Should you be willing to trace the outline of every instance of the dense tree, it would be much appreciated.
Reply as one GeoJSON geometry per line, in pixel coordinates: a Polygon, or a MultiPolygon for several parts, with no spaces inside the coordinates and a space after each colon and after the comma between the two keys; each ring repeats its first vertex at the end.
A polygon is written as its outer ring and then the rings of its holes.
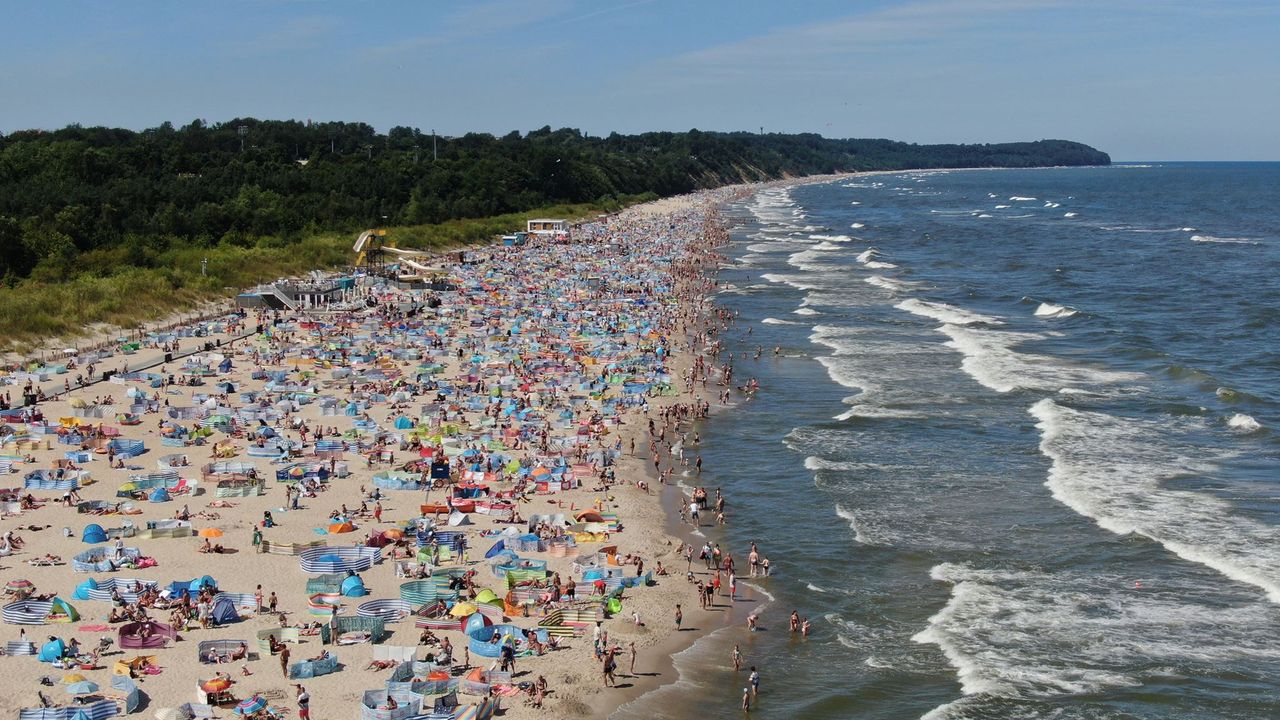
{"type": "Polygon", "coordinates": [[[33,275],[54,280],[74,270],[108,274],[124,264],[141,265],[175,243],[201,245],[283,243],[315,230],[353,230],[375,224],[426,223],[523,211],[555,203],[577,203],[649,192],[666,195],[729,183],[847,170],[1108,164],[1108,156],[1082,144],[1057,140],[991,145],[915,145],[884,140],[828,139],[815,135],[690,132],[591,137],[576,129],[544,127],[524,135],[514,132],[499,138],[483,133],[436,139],[438,158],[433,159],[432,138],[416,128],[397,126],[383,136],[364,123],[309,123],[242,118],[210,126],[198,119],[176,130],[170,122],[144,131],[74,125],[53,132],[23,131],[0,137],[0,272],[7,282],[33,275]]]}

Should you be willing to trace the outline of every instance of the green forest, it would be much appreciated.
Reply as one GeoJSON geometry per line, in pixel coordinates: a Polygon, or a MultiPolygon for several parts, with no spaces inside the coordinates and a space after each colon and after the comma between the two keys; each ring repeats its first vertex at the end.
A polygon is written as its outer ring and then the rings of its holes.
{"type": "Polygon", "coordinates": [[[444,248],[481,242],[539,215],[580,219],[653,198],[733,183],[854,170],[1109,164],[1108,155],[1078,143],[1057,140],[989,145],[917,145],[885,140],[827,139],[817,135],[690,132],[591,137],[573,129],[437,137],[403,126],[381,135],[367,124],[266,121],[245,118],[214,125],[196,121],[179,128],[167,123],[145,131],[73,126],[54,131],[18,131],[0,138],[0,347],[29,348],[47,338],[80,336],[95,322],[130,327],[261,282],[350,262],[354,232],[384,225],[401,247],[444,248]]]}
{"type": "Polygon", "coordinates": [[[0,278],[10,287],[24,278],[58,282],[86,272],[98,276],[129,268],[156,266],[173,249],[284,247],[316,233],[352,231],[375,225],[417,225],[522,212],[562,203],[604,203],[647,193],[663,196],[731,183],[850,170],[1108,164],[1108,156],[1085,145],[1057,140],[989,145],[916,145],[884,140],[837,140],[811,135],[688,132],[592,137],[572,129],[436,138],[410,127],[396,127],[382,135],[365,123],[262,121],[246,118],[214,125],[196,121],[177,129],[169,123],[145,131],[73,126],[55,131],[19,131],[0,138],[0,278]]]}

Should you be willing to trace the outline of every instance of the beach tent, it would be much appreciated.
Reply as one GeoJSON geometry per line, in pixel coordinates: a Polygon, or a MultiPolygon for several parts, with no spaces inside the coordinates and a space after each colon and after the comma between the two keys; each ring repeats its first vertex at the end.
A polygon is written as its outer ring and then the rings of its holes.
{"type": "Polygon", "coordinates": [[[59,597],[55,597],[51,602],[51,607],[46,618],[48,622],[74,622],[80,619],[78,611],[66,601],[59,597]]]}
{"type": "Polygon", "coordinates": [[[168,491],[162,486],[153,489],[149,497],[149,502],[167,502],[171,500],[171,497],[168,491]]]}
{"type": "Polygon", "coordinates": [[[52,662],[61,658],[66,654],[66,644],[59,638],[55,638],[42,645],[38,655],[39,662],[52,662]]]}
{"type": "Polygon", "coordinates": [[[448,521],[448,526],[460,526],[471,525],[472,523],[470,519],[465,513],[455,511],[450,514],[448,521]]]}
{"type": "Polygon", "coordinates": [[[351,575],[342,580],[340,591],[343,596],[352,597],[359,597],[367,595],[368,592],[363,583],[362,579],[357,575],[351,575]]]}
{"type": "Polygon", "coordinates": [[[99,589],[98,582],[93,578],[89,578],[77,586],[73,593],[73,598],[80,600],[90,600],[89,591],[99,589]]]}
{"type": "Polygon", "coordinates": [[[90,524],[84,527],[82,535],[82,542],[98,544],[107,542],[107,536],[102,526],[98,524],[90,524]]]}
{"type": "Polygon", "coordinates": [[[487,559],[492,558],[504,551],[505,547],[505,543],[503,540],[499,540],[485,553],[484,557],[487,559]]]}
{"type": "Polygon", "coordinates": [[[230,600],[226,598],[220,598],[215,600],[211,615],[213,622],[218,625],[223,625],[239,621],[240,617],[234,603],[230,600]]]}
{"type": "Polygon", "coordinates": [[[497,595],[494,591],[488,588],[484,588],[479,591],[473,602],[479,605],[490,605],[497,608],[502,609],[504,606],[502,598],[497,595]]]}

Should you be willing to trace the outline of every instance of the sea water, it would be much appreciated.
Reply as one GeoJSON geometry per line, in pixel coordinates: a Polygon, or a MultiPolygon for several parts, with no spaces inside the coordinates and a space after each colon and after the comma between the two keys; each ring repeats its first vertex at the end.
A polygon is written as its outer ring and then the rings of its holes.
{"type": "Polygon", "coordinates": [[[762,672],[762,694],[752,715],[783,718],[1280,718],[1280,208],[1280,164],[1152,164],[1072,169],[908,172],[765,190],[729,208],[734,240],[720,280],[750,291],[721,294],[717,302],[739,316],[726,338],[737,381],[760,380],[760,393],[700,427],[704,485],[723,488],[729,499],[729,527],[716,537],[739,555],[755,539],[775,566],[758,634],[734,626],[705,639],[676,659],[682,680],[620,709],[618,718],[735,718],[744,678],[728,664],[733,644],[762,672]],[[808,640],[788,634],[785,617],[794,609],[815,624],[808,640]]]}

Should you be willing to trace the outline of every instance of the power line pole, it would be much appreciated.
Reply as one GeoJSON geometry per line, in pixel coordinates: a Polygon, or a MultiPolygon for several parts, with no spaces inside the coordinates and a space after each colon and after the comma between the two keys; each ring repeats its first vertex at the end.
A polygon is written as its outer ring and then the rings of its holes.
{"type": "Polygon", "coordinates": [[[438,160],[437,147],[436,138],[436,134],[434,129],[432,129],[432,135],[433,157],[433,162],[438,160]]]}

